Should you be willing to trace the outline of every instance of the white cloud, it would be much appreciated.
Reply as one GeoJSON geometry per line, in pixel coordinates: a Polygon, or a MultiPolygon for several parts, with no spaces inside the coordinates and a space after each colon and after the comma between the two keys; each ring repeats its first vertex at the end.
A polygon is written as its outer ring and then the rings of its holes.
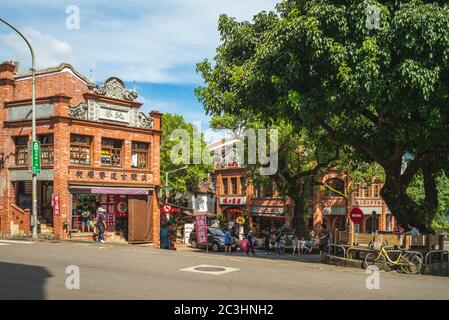
{"type": "MultiPolygon", "coordinates": [[[[40,14],[19,23],[21,28],[26,28],[36,49],[39,67],[46,67],[64,62],[68,62],[87,75],[92,68],[94,80],[103,80],[112,74],[125,80],[132,81],[163,83],[200,83],[200,78],[195,72],[195,65],[204,59],[213,57],[216,46],[220,43],[217,28],[218,17],[222,12],[241,19],[250,19],[259,11],[272,9],[277,1],[271,0],[186,0],[108,1],[104,0],[94,1],[25,1],[20,4],[5,4],[1,7],[9,12],[15,11],[19,20],[25,5],[32,11],[39,10],[40,14]],[[65,7],[73,2],[80,7],[80,30],[70,30],[65,27],[65,7]],[[48,11],[48,16],[41,14],[48,11]]],[[[16,39],[14,45],[0,36],[0,44],[7,45],[8,51],[0,51],[0,58],[7,60],[17,56],[24,61],[28,61],[24,54],[26,47],[19,51],[21,39],[16,39]]],[[[8,33],[9,40],[14,35],[8,33]]]]}
{"type": "MultiPolygon", "coordinates": [[[[72,51],[71,45],[69,43],[56,39],[49,35],[44,34],[33,28],[28,27],[23,29],[23,33],[30,42],[34,50],[38,67],[47,67],[57,65],[61,63],[63,58],[64,59],[70,55],[72,51]]],[[[0,46],[2,47],[3,55],[9,55],[9,60],[18,60],[30,67],[30,52],[24,41],[15,33],[11,32],[6,34],[0,34],[0,46]]]]}

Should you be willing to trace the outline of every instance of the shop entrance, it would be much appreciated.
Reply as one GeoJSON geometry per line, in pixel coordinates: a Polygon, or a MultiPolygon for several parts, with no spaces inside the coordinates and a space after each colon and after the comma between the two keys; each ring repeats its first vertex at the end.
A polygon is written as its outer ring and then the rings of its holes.
{"type": "MultiPolygon", "coordinates": [[[[37,181],[38,198],[37,205],[37,211],[39,223],[42,225],[45,225],[49,227],[53,226],[53,209],[52,205],[53,185],[53,181],[37,181]]],[[[15,186],[16,188],[16,204],[22,209],[28,209],[32,212],[32,181],[30,180],[28,181],[17,181],[15,186]]]]}
{"type": "Polygon", "coordinates": [[[103,195],[81,193],[79,194],[72,194],[72,207],[71,230],[80,233],[93,233],[96,220],[96,209],[101,206],[106,210],[106,216],[107,232],[111,232],[118,237],[128,242],[128,195],[103,195]]]}

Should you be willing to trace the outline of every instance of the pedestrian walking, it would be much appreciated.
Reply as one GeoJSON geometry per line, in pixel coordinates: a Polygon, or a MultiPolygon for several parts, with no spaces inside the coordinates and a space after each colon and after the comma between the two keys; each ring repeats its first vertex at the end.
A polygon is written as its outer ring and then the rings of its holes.
{"type": "Polygon", "coordinates": [[[104,238],[106,227],[107,229],[106,218],[105,214],[106,210],[104,208],[100,207],[97,209],[97,213],[96,226],[98,229],[98,236],[97,238],[99,242],[104,243],[105,243],[105,236],[104,238]]]}
{"type": "Polygon", "coordinates": [[[225,233],[225,254],[231,254],[232,241],[232,237],[230,229],[228,229],[225,233]]]}
{"type": "Polygon", "coordinates": [[[264,247],[266,255],[269,255],[270,246],[271,236],[270,238],[270,233],[267,231],[265,234],[264,243],[264,247]]]}
{"type": "Polygon", "coordinates": [[[255,239],[252,231],[250,231],[247,238],[248,242],[248,245],[246,249],[247,254],[248,256],[250,251],[253,255],[255,255],[254,249],[255,239]]]}
{"type": "Polygon", "coordinates": [[[326,224],[322,224],[318,233],[319,240],[320,258],[322,262],[324,259],[324,253],[328,244],[328,243],[330,237],[329,233],[327,229],[327,225],[326,224]]]}

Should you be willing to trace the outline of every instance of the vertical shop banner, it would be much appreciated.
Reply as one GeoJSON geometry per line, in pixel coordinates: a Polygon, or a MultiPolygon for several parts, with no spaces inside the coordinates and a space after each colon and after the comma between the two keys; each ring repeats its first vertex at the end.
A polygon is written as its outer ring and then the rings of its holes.
{"type": "Polygon", "coordinates": [[[116,207],[115,195],[101,195],[101,205],[106,211],[105,216],[106,214],[106,224],[108,225],[108,229],[112,231],[115,227],[115,205],[116,207]]]}
{"type": "Polygon", "coordinates": [[[53,209],[55,217],[60,215],[60,196],[58,195],[54,195],[53,198],[53,209]]]}
{"type": "Polygon", "coordinates": [[[208,243],[207,234],[207,227],[206,216],[204,215],[198,215],[200,216],[195,216],[195,226],[197,241],[197,243],[202,244],[206,244],[208,243]]]}
{"type": "Polygon", "coordinates": [[[127,217],[128,215],[128,196],[126,195],[115,195],[115,211],[114,213],[116,218],[120,218],[127,217]]]}

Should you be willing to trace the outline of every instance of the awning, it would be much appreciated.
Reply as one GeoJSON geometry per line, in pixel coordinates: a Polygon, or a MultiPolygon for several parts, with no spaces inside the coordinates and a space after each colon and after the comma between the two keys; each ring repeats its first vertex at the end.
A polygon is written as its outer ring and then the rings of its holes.
{"type": "Polygon", "coordinates": [[[93,194],[105,194],[110,195],[114,194],[125,195],[148,195],[149,193],[149,189],[145,188],[130,188],[108,187],[85,186],[76,186],[72,185],[68,189],[75,191],[81,190],[93,194]]]}

